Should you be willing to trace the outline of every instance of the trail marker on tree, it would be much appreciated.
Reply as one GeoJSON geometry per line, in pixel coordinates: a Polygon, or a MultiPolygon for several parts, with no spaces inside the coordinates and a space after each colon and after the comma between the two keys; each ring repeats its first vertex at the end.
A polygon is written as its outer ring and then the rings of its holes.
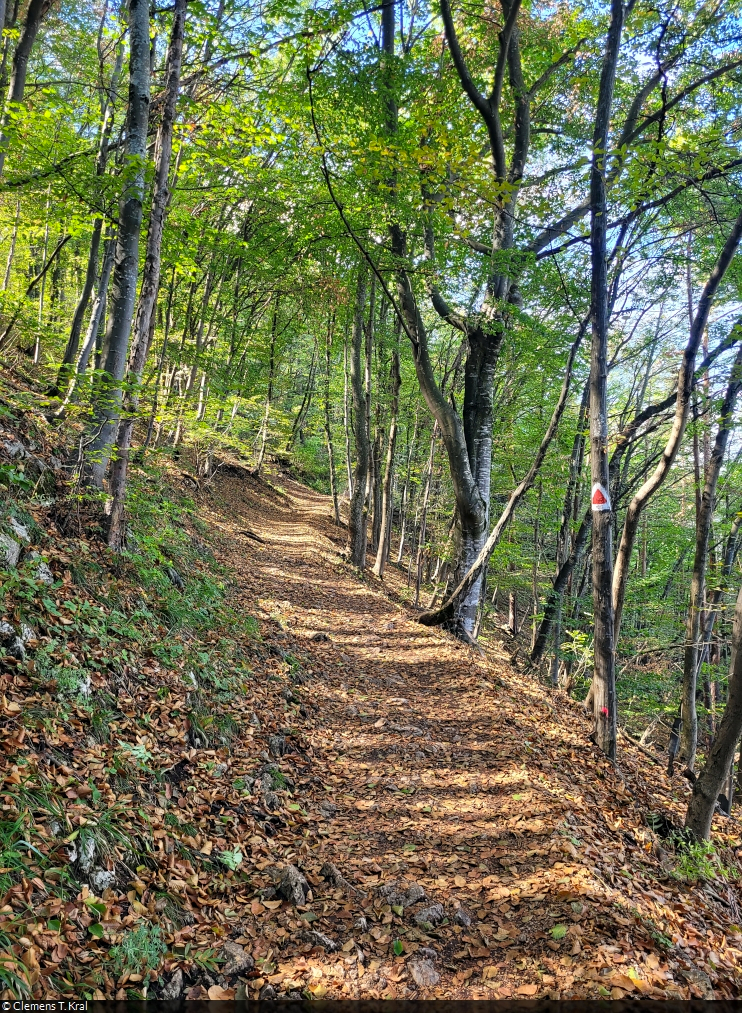
{"type": "Polygon", "coordinates": [[[610,497],[605,487],[599,483],[594,483],[592,487],[591,500],[591,507],[594,512],[611,511],[610,497]]]}

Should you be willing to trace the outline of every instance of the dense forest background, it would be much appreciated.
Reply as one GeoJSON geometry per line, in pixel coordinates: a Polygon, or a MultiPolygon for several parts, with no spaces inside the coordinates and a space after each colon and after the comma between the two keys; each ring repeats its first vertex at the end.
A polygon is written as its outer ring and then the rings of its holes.
{"type": "MultiPolygon", "coordinates": [[[[405,569],[410,601],[469,640],[507,636],[539,677],[584,697],[597,670],[596,736],[607,753],[616,753],[615,719],[634,735],[666,737],[683,699],[682,753],[692,770],[698,744],[705,753],[726,703],[740,517],[740,291],[742,54],[737,0],[619,4],[515,2],[451,7],[391,1],[380,6],[202,0],[157,5],[7,0],[0,77],[5,100],[0,141],[0,354],[9,379],[29,385],[47,417],[77,433],[79,496],[104,496],[108,541],[114,549],[126,548],[126,474],[157,455],[193,454],[205,485],[226,460],[292,468],[307,484],[333,495],[337,523],[349,524],[349,559],[382,579],[386,565],[405,569]],[[436,614],[471,569],[492,529],[496,532],[458,601],[436,614]],[[612,510],[591,511],[591,487],[600,480],[612,510]],[[601,731],[604,710],[615,726],[601,731]]],[[[24,481],[21,466],[3,466],[9,489],[24,481]]]]}

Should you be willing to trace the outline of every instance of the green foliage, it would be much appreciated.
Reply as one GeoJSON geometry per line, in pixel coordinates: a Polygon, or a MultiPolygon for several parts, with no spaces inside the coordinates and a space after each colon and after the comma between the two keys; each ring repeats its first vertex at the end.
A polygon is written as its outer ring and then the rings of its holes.
{"type": "Polygon", "coordinates": [[[679,853],[675,865],[673,875],[680,880],[693,883],[699,880],[710,881],[717,879],[727,879],[732,873],[721,863],[713,842],[706,840],[700,841],[685,841],[678,848],[679,853]]]}
{"type": "Polygon", "coordinates": [[[158,967],[167,949],[161,928],[147,923],[142,923],[135,929],[126,930],[121,942],[110,948],[108,957],[113,973],[118,976],[127,971],[131,973],[145,973],[158,967]]]}

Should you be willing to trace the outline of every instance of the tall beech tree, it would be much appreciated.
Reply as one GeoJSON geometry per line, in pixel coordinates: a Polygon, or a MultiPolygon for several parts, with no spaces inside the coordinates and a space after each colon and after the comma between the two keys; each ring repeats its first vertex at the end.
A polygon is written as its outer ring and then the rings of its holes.
{"type": "Polygon", "coordinates": [[[112,500],[108,538],[109,545],[115,549],[125,542],[125,494],[129,453],[139,397],[136,387],[141,383],[141,377],[153,337],[155,305],[160,284],[162,240],[166,213],[170,192],[168,188],[176,107],[180,82],[187,0],[175,0],[172,26],[165,70],[165,85],[160,122],[155,145],[155,173],[149,222],[145,263],[133,329],[129,367],[130,379],[135,388],[127,401],[128,416],[120,422],[116,444],[116,456],[111,469],[110,489],[112,500]]]}
{"type": "Polygon", "coordinates": [[[149,10],[147,0],[129,0],[129,79],[126,130],[126,147],[123,168],[123,187],[119,207],[119,215],[105,343],[104,374],[96,393],[87,451],[90,477],[94,485],[102,487],[118,425],[122,395],[122,382],[125,375],[138,278],[140,233],[142,220],[145,178],[147,136],[150,110],[150,75],[149,10]]]}

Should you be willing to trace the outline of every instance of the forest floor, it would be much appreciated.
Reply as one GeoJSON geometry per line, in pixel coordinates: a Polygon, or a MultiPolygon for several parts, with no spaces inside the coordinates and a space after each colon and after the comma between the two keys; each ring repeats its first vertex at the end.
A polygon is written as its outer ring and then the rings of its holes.
{"type": "Polygon", "coordinates": [[[484,656],[437,630],[421,627],[403,597],[405,574],[390,565],[384,582],[361,576],[342,559],[346,531],[332,524],[330,500],[279,472],[258,480],[241,467],[223,468],[213,485],[187,500],[181,462],[139,473],[131,495],[136,541],[123,559],[107,553],[52,453],[54,434],[26,423],[8,400],[0,422],[0,472],[17,493],[5,500],[5,531],[30,543],[3,583],[5,655],[0,700],[0,926],[2,995],[139,998],[600,998],[737,998],[740,988],[739,822],[716,819],[713,851],[675,847],[688,787],[624,740],[616,767],[596,755],[581,706],[512,667],[493,637],[484,656]]]}
{"type": "MultiPolygon", "coordinates": [[[[339,557],[346,535],[332,523],[330,500],[281,474],[270,486],[243,475],[222,481],[209,521],[219,532],[222,557],[235,573],[247,608],[255,610],[272,640],[304,660],[310,681],[300,693],[312,712],[300,731],[307,750],[302,764],[310,781],[297,796],[310,821],[301,863],[315,896],[299,915],[339,946],[339,955],[322,955],[297,942],[287,903],[255,915],[261,931],[252,951],[276,968],[264,979],[284,989],[309,987],[316,996],[461,998],[645,996],[655,998],[736,997],[740,994],[737,889],[721,876],[689,883],[646,821],[655,812],[680,825],[688,789],[624,741],[617,767],[596,756],[582,706],[545,688],[498,657],[479,655],[442,632],[421,627],[399,595],[405,575],[390,566],[383,584],[369,575],[365,580],[339,557]],[[329,861],[346,881],[329,892],[320,870],[329,861]],[[247,527],[262,543],[238,533],[247,527]]],[[[726,855],[739,840],[739,825],[724,822],[726,855]]]]}

